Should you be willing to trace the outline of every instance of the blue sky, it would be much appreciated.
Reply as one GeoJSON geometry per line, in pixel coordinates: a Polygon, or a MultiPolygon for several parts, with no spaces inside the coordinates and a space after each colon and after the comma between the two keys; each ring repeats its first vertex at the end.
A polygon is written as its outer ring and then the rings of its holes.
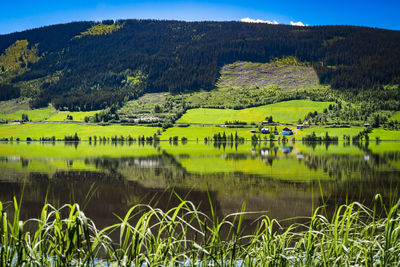
{"type": "Polygon", "coordinates": [[[140,1],[124,0],[105,0],[101,1],[91,0],[71,0],[67,1],[43,0],[2,0],[0,11],[0,34],[23,30],[51,24],[64,23],[73,21],[134,18],[141,19],[173,19],[191,21],[206,20],[223,21],[240,20],[244,18],[267,20],[285,24],[292,22],[300,22],[310,25],[355,25],[400,30],[399,14],[400,8],[400,0],[363,1],[355,0],[326,0],[296,1],[266,0],[262,1],[240,0],[192,1],[171,1],[164,0],[154,1],[144,0],[140,1]]]}

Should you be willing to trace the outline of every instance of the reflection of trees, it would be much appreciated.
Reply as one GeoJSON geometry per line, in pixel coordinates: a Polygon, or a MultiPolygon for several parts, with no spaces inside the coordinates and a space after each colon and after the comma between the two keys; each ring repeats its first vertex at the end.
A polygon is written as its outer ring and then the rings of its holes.
{"type": "Polygon", "coordinates": [[[354,201],[360,201],[369,204],[375,195],[379,193],[383,195],[385,202],[390,203],[395,199],[400,198],[400,171],[392,167],[390,162],[400,160],[400,152],[389,152],[380,154],[372,154],[367,158],[362,155],[350,155],[342,154],[338,155],[326,154],[304,154],[303,162],[309,168],[315,170],[320,169],[329,174],[330,177],[335,178],[335,182],[323,183],[323,189],[325,194],[329,195],[330,200],[334,205],[354,201]]]}
{"type": "MultiPolygon", "coordinates": [[[[114,214],[121,216],[125,214],[130,207],[136,204],[142,203],[146,204],[150,203],[155,207],[161,208],[166,210],[179,204],[179,199],[174,195],[174,191],[183,198],[187,198],[198,204],[201,210],[209,215],[208,197],[206,191],[196,190],[177,187],[173,189],[161,188],[147,188],[135,181],[127,181],[121,176],[115,174],[108,174],[104,172],[78,171],[63,171],[55,173],[51,178],[46,174],[31,173],[29,179],[29,183],[2,182],[0,189],[0,201],[5,202],[12,200],[15,195],[18,200],[23,193],[22,210],[23,219],[39,217],[43,204],[47,195],[47,202],[56,206],[61,206],[67,203],[78,203],[84,210],[87,216],[95,220],[97,226],[101,226],[110,225],[116,222],[116,218],[114,214]]],[[[214,206],[218,215],[221,215],[220,206],[215,192],[210,191],[210,195],[214,206]]]]}
{"type": "Polygon", "coordinates": [[[368,158],[364,157],[364,155],[332,154],[304,154],[303,162],[308,168],[316,170],[321,169],[337,180],[360,179],[364,180],[371,179],[375,179],[382,175],[384,168],[389,172],[396,171],[391,169],[390,162],[400,160],[400,152],[387,152],[389,153],[377,154],[370,154],[368,158]]]}

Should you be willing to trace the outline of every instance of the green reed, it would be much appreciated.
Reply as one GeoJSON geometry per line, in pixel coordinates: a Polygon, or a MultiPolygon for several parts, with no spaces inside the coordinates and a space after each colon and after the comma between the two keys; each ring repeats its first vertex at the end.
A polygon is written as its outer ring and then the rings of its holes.
{"type": "Polygon", "coordinates": [[[305,224],[295,223],[283,228],[278,221],[263,215],[253,223],[257,224],[252,234],[243,234],[243,219],[247,215],[244,204],[241,211],[219,219],[211,202],[211,215],[207,216],[191,202],[183,200],[175,207],[166,211],[146,205],[135,205],[122,217],[118,217],[119,223],[98,230],[93,221],[87,217],[77,204],[67,205],[57,208],[45,202],[40,218],[20,221],[21,203],[14,199],[8,208],[0,202],[1,239],[0,256],[0,266],[144,266],[237,266],[351,266],[355,265],[368,266],[400,266],[400,200],[390,208],[384,207],[384,216],[378,216],[378,208],[383,205],[382,198],[377,194],[372,210],[357,202],[339,206],[331,217],[327,217],[323,208],[316,209],[305,224]],[[120,237],[112,241],[109,235],[115,235],[120,237]]]}

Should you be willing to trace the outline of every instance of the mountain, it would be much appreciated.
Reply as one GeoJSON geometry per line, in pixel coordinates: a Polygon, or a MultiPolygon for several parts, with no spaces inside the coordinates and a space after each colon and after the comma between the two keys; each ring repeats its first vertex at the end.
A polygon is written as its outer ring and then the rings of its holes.
{"type": "MultiPolygon", "coordinates": [[[[294,57],[301,62],[305,62],[314,68],[320,83],[329,85],[333,89],[357,94],[363,91],[373,90],[384,85],[397,85],[400,80],[400,32],[380,29],[350,26],[333,26],[301,27],[233,22],[197,22],[138,20],[118,20],[120,21],[86,22],[78,22],[49,26],[0,36],[0,101],[20,96],[31,97],[33,107],[45,106],[51,101],[58,109],[81,110],[98,109],[138,97],[145,93],[156,92],[168,92],[175,93],[214,89],[222,66],[240,61],[266,63],[278,58],[294,57]]],[[[400,99],[397,86],[397,90],[394,95],[396,101],[400,99]]]]}

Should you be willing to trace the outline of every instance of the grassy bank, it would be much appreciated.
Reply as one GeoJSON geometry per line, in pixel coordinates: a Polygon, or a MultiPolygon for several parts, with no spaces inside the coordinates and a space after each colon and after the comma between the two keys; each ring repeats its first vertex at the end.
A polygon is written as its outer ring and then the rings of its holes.
{"type": "Polygon", "coordinates": [[[400,261],[400,201],[391,208],[381,209],[381,199],[379,195],[375,197],[372,210],[356,202],[338,207],[332,216],[327,217],[325,207],[315,210],[305,224],[293,223],[283,229],[276,220],[262,215],[255,222],[253,234],[244,234],[245,204],[240,212],[231,214],[218,220],[211,202],[209,216],[199,211],[193,203],[182,200],[179,205],[169,210],[165,211],[146,205],[134,205],[124,217],[119,218],[119,223],[97,230],[95,223],[87,217],[77,204],[64,206],[58,209],[46,203],[38,219],[20,221],[21,204],[14,200],[8,209],[0,202],[1,237],[0,260],[2,266],[38,265],[43,266],[143,266],[181,266],[185,265],[250,266],[349,266],[360,265],[397,266],[400,261]],[[109,236],[115,234],[120,237],[113,241],[109,236]],[[384,214],[379,216],[377,210],[383,210],[384,214]]]}
{"type": "Polygon", "coordinates": [[[299,119],[303,119],[310,112],[316,111],[321,112],[333,102],[319,102],[307,100],[293,100],[273,104],[239,110],[227,109],[210,109],[202,108],[189,110],[176,122],[185,123],[218,124],[223,124],[227,121],[240,121],[249,123],[254,122],[260,122],[265,120],[266,116],[273,116],[274,121],[278,121],[282,123],[296,123],[299,119]]]}
{"type": "MultiPolygon", "coordinates": [[[[73,136],[76,132],[81,140],[87,140],[92,136],[103,137],[124,136],[125,138],[130,135],[135,138],[139,136],[153,136],[155,133],[160,132],[159,138],[165,141],[177,135],[180,141],[183,136],[190,141],[203,141],[206,137],[212,139],[214,134],[222,133],[235,135],[236,131],[238,135],[246,140],[250,140],[254,134],[250,130],[257,130],[256,125],[252,128],[229,128],[213,126],[192,125],[185,127],[172,127],[163,132],[157,127],[135,126],[126,126],[115,124],[104,126],[90,124],[68,123],[63,123],[33,124],[28,123],[20,125],[4,124],[0,124],[0,138],[8,138],[13,137],[14,141],[17,137],[24,141],[28,137],[39,140],[42,137],[49,137],[54,136],[58,139],[62,139],[68,135],[73,136]]],[[[297,140],[301,140],[305,136],[315,132],[317,136],[325,136],[326,132],[331,136],[337,136],[339,140],[343,140],[343,135],[348,135],[351,137],[356,135],[364,129],[363,127],[339,128],[326,128],[322,127],[314,128],[308,128],[301,130],[295,130],[295,127],[290,127],[294,130],[294,135],[288,137],[289,139],[294,137],[297,140]]],[[[379,128],[373,129],[369,136],[371,141],[375,141],[376,136],[383,140],[400,140],[400,131],[379,128]]],[[[256,133],[263,141],[265,138],[269,139],[269,134],[256,133]]],[[[278,133],[281,132],[284,126],[277,126],[278,133]]],[[[275,136],[275,141],[279,138],[284,138],[281,134],[275,136]]],[[[274,126],[268,126],[273,132],[274,126]]]]}

